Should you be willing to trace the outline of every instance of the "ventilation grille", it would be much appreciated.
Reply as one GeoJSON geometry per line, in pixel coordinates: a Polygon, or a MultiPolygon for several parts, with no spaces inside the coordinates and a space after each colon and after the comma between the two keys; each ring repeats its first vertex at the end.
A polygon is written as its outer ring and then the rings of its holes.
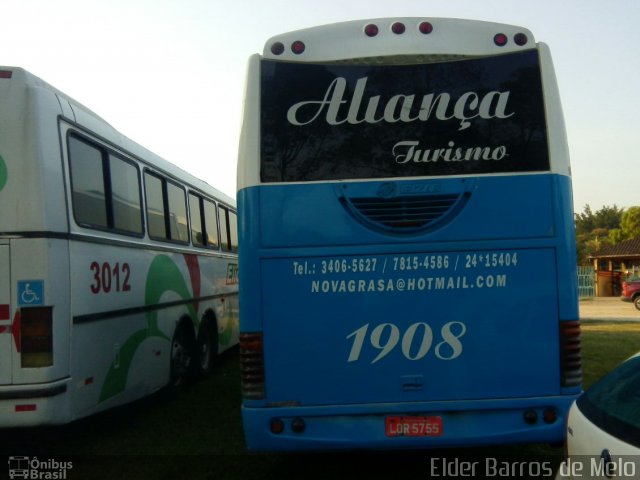
{"type": "Polygon", "coordinates": [[[458,194],[443,194],[440,195],[395,197],[387,199],[378,197],[360,198],[352,198],[348,200],[352,207],[369,222],[386,229],[392,229],[398,231],[410,231],[427,228],[447,216],[462,197],[458,194]]]}
{"type": "Polygon", "coordinates": [[[560,324],[562,383],[562,387],[576,387],[581,385],[582,379],[581,333],[580,321],[563,321],[560,324]]]}

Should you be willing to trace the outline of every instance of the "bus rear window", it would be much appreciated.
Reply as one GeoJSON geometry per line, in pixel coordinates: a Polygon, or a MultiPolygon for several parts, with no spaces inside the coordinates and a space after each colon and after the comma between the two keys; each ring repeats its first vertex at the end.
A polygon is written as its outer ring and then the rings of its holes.
{"type": "Polygon", "coordinates": [[[505,55],[427,64],[401,65],[325,65],[263,60],[261,68],[261,182],[289,182],[370,178],[438,176],[548,171],[550,167],[538,52],[534,49],[505,55]]]}

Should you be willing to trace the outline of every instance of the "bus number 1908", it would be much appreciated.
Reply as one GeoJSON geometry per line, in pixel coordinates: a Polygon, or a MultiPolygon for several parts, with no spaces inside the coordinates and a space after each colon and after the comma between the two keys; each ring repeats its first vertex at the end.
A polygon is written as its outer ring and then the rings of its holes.
{"type": "MultiPolygon", "coordinates": [[[[363,326],[347,335],[346,339],[354,339],[347,362],[354,362],[359,360],[364,346],[365,340],[368,336],[370,345],[378,352],[377,356],[372,360],[371,364],[378,362],[388,355],[400,344],[401,351],[405,358],[414,361],[420,360],[428,354],[434,342],[433,329],[426,323],[418,322],[409,326],[402,335],[398,326],[390,323],[383,323],[377,326],[368,334],[369,324],[363,326]]],[[[461,322],[454,322],[445,323],[440,330],[440,341],[434,346],[434,355],[441,360],[452,360],[462,355],[463,347],[460,339],[466,332],[466,325],[461,322]]]]}

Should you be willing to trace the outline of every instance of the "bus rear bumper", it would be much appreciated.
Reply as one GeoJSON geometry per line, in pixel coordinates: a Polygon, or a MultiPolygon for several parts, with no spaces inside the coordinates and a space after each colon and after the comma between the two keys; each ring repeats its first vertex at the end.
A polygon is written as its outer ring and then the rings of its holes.
{"type": "Polygon", "coordinates": [[[342,450],[373,449],[407,449],[482,446],[529,443],[560,443],[564,441],[567,411],[578,395],[564,395],[553,397],[478,401],[470,402],[465,401],[428,403],[375,404],[309,407],[282,407],[272,408],[243,405],[242,414],[247,447],[253,451],[342,450]],[[442,421],[442,434],[429,436],[388,435],[385,419],[392,417],[439,417],[442,421]],[[274,420],[281,421],[282,433],[275,433],[271,431],[274,420]],[[556,412],[552,422],[550,412],[556,412]]]}
{"type": "Polygon", "coordinates": [[[54,382],[43,384],[4,386],[0,386],[0,428],[24,427],[67,423],[70,419],[68,404],[68,385],[69,379],[63,379],[54,382]]]}

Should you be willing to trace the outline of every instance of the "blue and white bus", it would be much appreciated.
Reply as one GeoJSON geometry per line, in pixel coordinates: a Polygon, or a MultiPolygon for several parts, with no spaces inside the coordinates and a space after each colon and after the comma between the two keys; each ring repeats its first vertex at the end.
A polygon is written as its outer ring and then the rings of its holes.
{"type": "Polygon", "coordinates": [[[581,389],[580,339],[570,165],[560,99],[549,50],[522,27],[469,20],[400,18],[353,21],[282,34],[267,41],[263,54],[250,57],[240,149],[238,182],[240,285],[240,334],[243,398],[242,412],[247,444],[252,450],[276,450],[433,447],[562,441],[566,411],[581,389]]]}

